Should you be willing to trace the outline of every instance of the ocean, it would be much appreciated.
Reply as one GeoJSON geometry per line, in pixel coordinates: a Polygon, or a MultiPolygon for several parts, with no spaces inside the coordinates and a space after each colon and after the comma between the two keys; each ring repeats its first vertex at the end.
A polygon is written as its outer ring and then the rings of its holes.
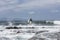
{"type": "Polygon", "coordinates": [[[23,21],[19,20],[21,21],[0,21],[0,40],[60,40],[60,26],[59,28],[60,25],[57,25],[52,22],[45,23],[47,22],[45,21],[32,21],[32,23],[28,23],[27,21],[23,21]]]}

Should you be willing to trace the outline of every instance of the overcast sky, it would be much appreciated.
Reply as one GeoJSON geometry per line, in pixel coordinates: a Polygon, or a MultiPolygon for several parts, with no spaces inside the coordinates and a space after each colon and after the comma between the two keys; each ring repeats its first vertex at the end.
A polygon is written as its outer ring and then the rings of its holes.
{"type": "Polygon", "coordinates": [[[0,0],[0,18],[16,18],[29,19],[27,18],[32,17],[33,19],[42,20],[60,20],[60,0],[0,0]]]}

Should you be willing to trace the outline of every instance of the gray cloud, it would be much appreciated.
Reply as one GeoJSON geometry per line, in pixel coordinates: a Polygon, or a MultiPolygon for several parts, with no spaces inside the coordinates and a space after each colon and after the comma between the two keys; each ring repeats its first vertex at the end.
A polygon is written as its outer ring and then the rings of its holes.
{"type": "MultiPolygon", "coordinates": [[[[59,4],[60,6],[60,0],[30,0],[21,4],[17,3],[20,1],[18,0],[0,0],[0,11],[9,10],[10,9],[16,11],[28,9],[37,8],[47,8],[52,7],[59,4]]],[[[22,0],[22,2],[23,2],[23,1],[22,0]]]]}

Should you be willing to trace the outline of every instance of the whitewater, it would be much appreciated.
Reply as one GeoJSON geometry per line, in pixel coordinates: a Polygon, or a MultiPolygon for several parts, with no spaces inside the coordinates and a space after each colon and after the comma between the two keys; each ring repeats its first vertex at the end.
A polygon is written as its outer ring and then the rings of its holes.
{"type": "MultiPolygon", "coordinates": [[[[36,25],[36,24],[28,24],[28,25],[22,25],[20,24],[20,25],[13,25],[10,21],[9,25],[5,26],[4,25],[0,25],[0,40],[34,40],[34,37],[38,38],[38,40],[42,40],[43,38],[44,40],[57,40],[58,39],[58,36],[56,38],[51,38],[49,36],[52,36],[53,35],[53,37],[54,37],[55,34],[58,34],[60,32],[60,24],[59,24],[59,21],[55,21],[54,23],[55,23],[55,25],[36,25]],[[12,29],[6,29],[7,27],[13,27],[12,29]],[[14,29],[14,26],[16,26],[17,27],[17,29],[14,29]],[[42,39],[39,38],[42,38],[42,39]],[[46,35],[46,34],[48,34],[46,35]],[[47,36],[48,35],[48,37],[47,36]],[[19,29],[18,28],[19,28],[19,29]],[[44,38],[45,38],[45,39],[44,38]]],[[[37,39],[36,40],[37,40],[37,39]]]]}

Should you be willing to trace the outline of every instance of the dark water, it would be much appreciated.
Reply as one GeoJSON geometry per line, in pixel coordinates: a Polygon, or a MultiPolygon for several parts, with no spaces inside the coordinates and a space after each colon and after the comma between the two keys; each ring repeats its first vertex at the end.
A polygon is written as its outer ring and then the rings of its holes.
{"type": "MultiPolygon", "coordinates": [[[[28,21],[29,20],[14,20],[10,21],[4,20],[0,20],[0,25],[9,25],[9,22],[13,23],[13,25],[19,25],[20,24],[25,25],[29,24],[28,21]]],[[[38,25],[40,24],[41,25],[54,25],[54,23],[49,21],[50,22],[47,22],[44,20],[41,21],[35,20],[31,22],[38,25]]]]}

